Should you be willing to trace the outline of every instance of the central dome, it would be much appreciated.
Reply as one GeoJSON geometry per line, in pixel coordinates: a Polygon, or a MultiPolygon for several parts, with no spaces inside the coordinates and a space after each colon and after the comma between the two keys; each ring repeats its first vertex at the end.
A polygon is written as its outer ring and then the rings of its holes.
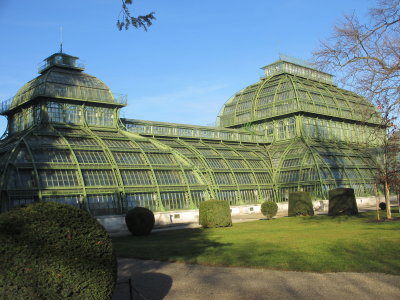
{"type": "Polygon", "coordinates": [[[45,60],[45,64],[41,69],[41,75],[30,81],[21,88],[14,97],[10,108],[12,109],[22,104],[39,97],[54,98],[59,98],[87,102],[91,102],[116,104],[115,98],[107,85],[99,79],[83,72],[83,67],[76,64],[76,57],[70,56],[63,53],[58,53],[51,56],[45,60]]]}

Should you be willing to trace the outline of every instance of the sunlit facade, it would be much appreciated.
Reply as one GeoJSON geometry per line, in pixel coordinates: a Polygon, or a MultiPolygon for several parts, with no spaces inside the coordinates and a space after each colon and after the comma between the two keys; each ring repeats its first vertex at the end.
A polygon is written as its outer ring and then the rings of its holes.
{"type": "Polygon", "coordinates": [[[37,201],[53,201],[67,203],[87,210],[94,215],[108,215],[123,214],[132,207],[143,206],[155,211],[162,211],[197,208],[200,202],[209,199],[227,200],[232,205],[257,204],[269,199],[277,202],[286,201],[290,191],[310,191],[315,199],[325,199],[329,189],[340,186],[353,187],[359,196],[373,194],[375,162],[367,150],[377,145],[371,137],[381,133],[375,109],[365,99],[335,86],[330,75],[288,60],[281,60],[264,68],[265,76],[257,83],[243,89],[226,102],[218,117],[219,127],[213,127],[124,119],[119,118],[119,110],[128,104],[126,96],[113,94],[101,80],[85,73],[77,57],[57,52],[46,59],[39,69],[40,75],[23,86],[14,97],[1,104],[0,113],[8,118],[8,128],[0,143],[0,188],[1,210],[6,211],[13,207],[37,201]]]}

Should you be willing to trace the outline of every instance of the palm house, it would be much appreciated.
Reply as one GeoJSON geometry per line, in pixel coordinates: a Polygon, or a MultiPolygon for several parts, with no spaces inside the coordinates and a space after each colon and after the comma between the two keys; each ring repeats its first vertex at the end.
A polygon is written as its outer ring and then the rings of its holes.
{"type": "Polygon", "coordinates": [[[128,104],[126,96],[113,94],[107,85],[96,77],[84,73],[84,67],[76,57],[61,53],[56,53],[45,59],[39,70],[40,75],[27,83],[11,99],[1,103],[0,114],[8,118],[8,127],[0,142],[0,191],[1,211],[36,201],[51,201],[65,203],[85,209],[95,216],[124,214],[127,210],[136,206],[143,206],[155,211],[167,211],[183,209],[196,209],[201,201],[212,199],[226,200],[232,205],[257,204],[266,200],[287,201],[289,191],[309,191],[315,199],[326,199],[328,190],[337,187],[353,187],[358,196],[373,195],[375,162],[368,149],[378,146],[369,138],[381,130],[375,108],[362,97],[334,86],[331,75],[321,72],[304,63],[282,58],[276,62],[263,68],[266,74],[258,82],[235,93],[223,106],[218,116],[218,126],[210,127],[119,118],[119,110],[128,104]]]}

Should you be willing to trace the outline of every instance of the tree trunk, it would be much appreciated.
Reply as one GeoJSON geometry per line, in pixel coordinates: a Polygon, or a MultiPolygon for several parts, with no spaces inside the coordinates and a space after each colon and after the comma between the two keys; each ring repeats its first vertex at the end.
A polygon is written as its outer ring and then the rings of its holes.
{"type": "Polygon", "coordinates": [[[376,204],[376,216],[377,220],[380,220],[380,216],[379,209],[380,211],[379,204],[379,200],[378,195],[377,184],[375,184],[374,187],[375,194],[376,204]]]}
{"type": "Polygon", "coordinates": [[[385,199],[387,215],[387,219],[391,219],[392,218],[391,215],[390,197],[389,190],[389,186],[387,181],[386,179],[384,184],[385,186],[385,199]]]}
{"type": "Polygon", "coordinates": [[[398,206],[399,214],[400,212],[400,195],[398,190],[397,193],[398,206]]]}

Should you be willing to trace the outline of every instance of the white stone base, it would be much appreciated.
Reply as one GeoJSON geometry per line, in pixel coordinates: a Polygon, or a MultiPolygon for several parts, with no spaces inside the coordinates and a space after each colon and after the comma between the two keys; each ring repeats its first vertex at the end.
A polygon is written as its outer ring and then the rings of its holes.
{"type": "MultiPolygon", "coordinates": [[[[189,224],[198,224],[199,218],[199,210],[182,210],[178,211],[158,212],[154,213],[155,219],[155,227],[189,224]]],[[[126,231],[125,216],[117,215],[111,216],[103,216],[97,217],[98,222],[105,227],[108,232],[126,231]]],[[[260,213],[260,204],[253,205],[231,206],[231,216],[240,215],[253,214],[260,213]]],[[[315,200],[313,202],[314,212],[328,212],[329,200],[315,200]]],[[[362,208],[363,207],[377,204],[376,203],[375,197],[361,197],[356,199],[358,207],[362,208]]],[[[278,207],[278,213],[283,214],[288,211],[288,202],[277,203],[278,207]]],[[[382,195],[379,200],[379,202],[385,201],[382,195]]]]}

